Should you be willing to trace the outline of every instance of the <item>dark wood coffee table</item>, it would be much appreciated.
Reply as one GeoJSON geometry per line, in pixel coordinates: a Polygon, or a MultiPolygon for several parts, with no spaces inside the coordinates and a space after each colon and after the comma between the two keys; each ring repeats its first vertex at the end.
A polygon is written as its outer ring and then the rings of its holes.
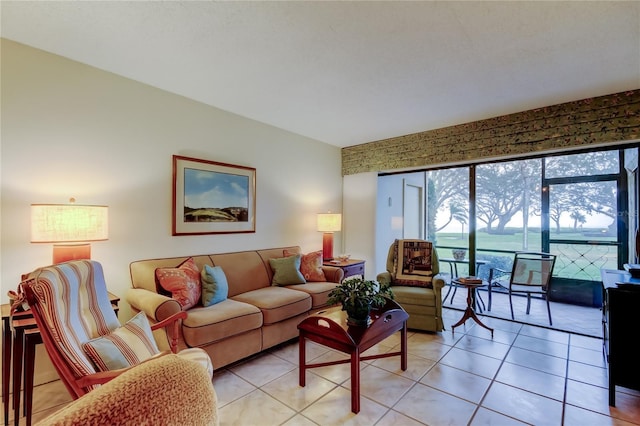
{"type": "Polygon", "coordinates": [[[299,378],[300,386],[305,387],[307,369],[346,363],[351,363],[351,398],[352,412],[357,414],[360,410],[360,373],[359,364],[360,360],[383,358],[401,355],[401,368],[404,372],[407,368],[407,330],[406,323],[409,315],[400,305],[388,299],[386,305],[380,309],[372,310],[371,315],[372,321],[368,327],[348,326],[346,322],[346,314],[339,306],[322,310],[305,319],[298,325],[299,333],[299,363],[300,367],[299,378]],[[306,364],[306,339],[350,355],[350,359],[314,364],[306,364]],[[360,356],[363,352],[387,338],[397,331],[401,331],[401,350],[397,352],[387,353],[368,356],[360,356]]]}

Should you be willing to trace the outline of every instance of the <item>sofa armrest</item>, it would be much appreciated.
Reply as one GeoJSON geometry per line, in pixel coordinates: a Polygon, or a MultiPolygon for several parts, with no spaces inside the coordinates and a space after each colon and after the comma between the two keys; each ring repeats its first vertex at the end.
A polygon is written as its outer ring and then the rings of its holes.
{"type": "Polygon", "coordinates": [[[323,265],[322,268],[324,274],[327,282],[341,283],[344,276],[344,272],[341,268],[332,266],[327,266],[323,265]]]}
{"type": "Polygon", "coordinates": [[[169,297],[143,289],[129,289],[126,294],[126,299],[130,306],[139,311],[143,311],[147,317],[151,319],[155,322],[159,322],[165,320],[173,315],[182,311],[182,309],[178,301],[169,297]]]}
{"type": "Polygon", "coordinates": [[[383,272],[378,274],[376,279],[380,284],[381,285],[391,285],[392,283],[392,278],[390,273],[388,272],[383,272]]]}

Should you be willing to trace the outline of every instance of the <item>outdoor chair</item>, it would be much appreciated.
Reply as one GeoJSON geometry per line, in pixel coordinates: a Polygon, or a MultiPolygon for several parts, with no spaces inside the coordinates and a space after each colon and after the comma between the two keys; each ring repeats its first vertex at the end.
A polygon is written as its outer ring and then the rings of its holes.
{"type": "Polygon", "coordinates": [[[512,298],[513,294],[524,294],[527,298],[526,314],[530,314],[531,295],[535,294],[539,295],[546,300],[549,323],[552,326],[552,321],[549,298],[551,281],[556,255],[547,253],[533,252],[516,252],[515,255],[512,270],[508,271],[498,268],[491,268],[489,275],[489,285],[495,287],[504,287],[508,291],[511,315],[511,319],[515,319],[514,314],[512,298]]]}
{"type": "Polygon", "coordinates": [[[125,372],[148,360],[174,352],[182,358],[198,363],[212,378],[213,370],[211,359],[202,348],[189,348],[177,352],[178,320],[186,318],[186,313],[182,311],[163,321],[150,325],[144,314],[138,314],[121,326],[110,301],[104,278],[102,266],[98,262],[89,260],[76,260],[40,268],[34,271],[20,284],[41,334],[48,355],[71,396],[76,399],[125,372]],[[154,338],[153,330],[161,330],[171,325],[169,346],[171,350],[160,352],[154,338]]]}

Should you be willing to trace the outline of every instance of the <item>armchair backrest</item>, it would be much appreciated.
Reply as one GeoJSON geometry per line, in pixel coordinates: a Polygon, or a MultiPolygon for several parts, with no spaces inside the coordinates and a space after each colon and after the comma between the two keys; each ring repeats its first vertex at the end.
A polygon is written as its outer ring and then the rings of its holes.
{"type": "MultiPolygon", "coordinates": [[[[394,268],[395,262],[395,258],[397,251],[397,246],[400,240],[396,239],[389,248],[386,264],[386,270],[390,273],[393,278],[395,278],[395,273],[394,268]]],[[[431,254],[431,268],[433,275],[437,275],[439,272],[439,261],[436,249],[434,247],[431,254]]],[[[427,241],[425,240],[416,240],[414,241],[427,241]]],[[[411,241],[409,240],[403,240],[406,241],[411,241]]]]}
{"type": "Polygon", "coordinates": [[[417,266],[421,269],[421,273],[415,273],[421,275],[428,276],[430,282],[430,277],[437,275],[439,272],[439,261],[436,249],[430,241],[418,239],[396,239],[391,245],[388,252],[386,267],[392,278],[392,285],[398,281],[405,281],[404,284],[411,284],[412,278],[401,280],[398,276],[399,271],[407,270],[403,266],[403,259],[396,259],[399,252],[402,252],[404,247],[398,247],[405,244],[409,246],[413,244],[420,245],[421,250],[418,250],[414,259],[417,263],[411,266],[417,266]],[[425,242],[428,249],[424,250],[425,242]]]}
{"type": "Polygon", "coordinates": [[[95,367],[82,348],[82,344],[94,338],[107,334],[121,325],[111,305],[104,278],[102,266],[97,262],[89,260],[77,260],[37,269],[28,275],[26,280],[21,283],[34,317],[39,328],[47,351],[56,369],[72,396],[78,393],[73,384],[77,379],[96,372],[95,367]]]}
{"type": "Polygon", "coordinates": [[[541,287],[548,290],[551,279],[556,258],[556,255],[547,253],[525,252],[516,252],[515,255],[511,277],[511,284],[516,285],[523,285],[535,287],[541,287]]]}

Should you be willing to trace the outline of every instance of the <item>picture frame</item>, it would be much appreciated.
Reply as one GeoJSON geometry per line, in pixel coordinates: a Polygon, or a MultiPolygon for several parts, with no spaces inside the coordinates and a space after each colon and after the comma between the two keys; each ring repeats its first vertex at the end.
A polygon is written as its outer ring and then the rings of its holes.
{"type": "Polygon", "coordinates": [[[256,169],[248,167],[176,155],[173,156],[172,236],[187,235],[241,233],[255,233],[256,189],[256,169]]]}

